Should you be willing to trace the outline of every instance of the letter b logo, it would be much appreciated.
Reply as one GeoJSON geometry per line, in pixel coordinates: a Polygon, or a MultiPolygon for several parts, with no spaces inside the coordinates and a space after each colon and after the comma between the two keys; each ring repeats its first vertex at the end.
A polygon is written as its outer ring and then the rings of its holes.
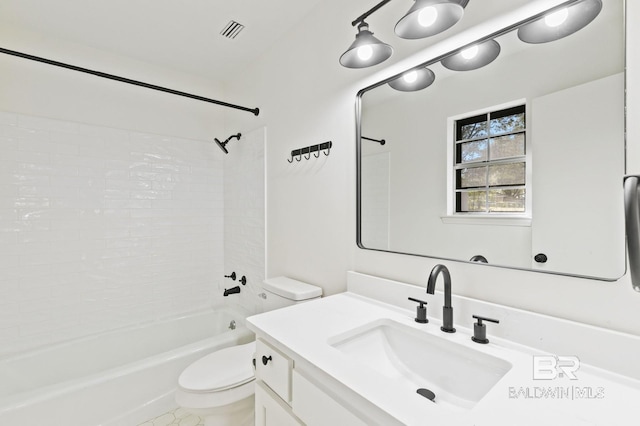
{"type": "Polygon", "coordinates": [[[561,377],[565,377],[571,380],[577,380],[575,373],[579,368],[580,364],[578,357],[574,356],[533,356],[533,380],[552,380],[561,377]]]}

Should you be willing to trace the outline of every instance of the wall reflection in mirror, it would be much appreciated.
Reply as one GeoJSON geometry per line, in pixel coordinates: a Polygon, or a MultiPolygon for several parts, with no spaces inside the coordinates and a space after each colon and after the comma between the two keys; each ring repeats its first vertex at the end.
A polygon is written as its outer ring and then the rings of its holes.
{"type": "Polygon", "coordinates": [[[585,0],[569,2],[522,23],[519,27],[497,32],[439,58],[367,88],[359,93],[358,140],[358,243],[362,248],[465,261],[484,259],[491,265],[613,280],[625,273],[624,218],[622,182],[624,167],[624,1],[585,0]]]}

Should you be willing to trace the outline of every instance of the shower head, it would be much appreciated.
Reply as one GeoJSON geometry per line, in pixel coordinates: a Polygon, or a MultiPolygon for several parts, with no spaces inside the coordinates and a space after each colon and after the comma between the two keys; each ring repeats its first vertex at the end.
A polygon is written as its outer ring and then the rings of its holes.
{"type": "Polygon", "coordinates": [[[222,142],[216,138],[214,138],[215,141],[221,149],[225,154],[228,154],[228,150],[226,148],[226,144],[233,138],[237,138],[239,141],[241,137],[241,133],[236,133],[238,134],[232,135],[222,142]]]}
{"type": "Polygon", "coordinates": [[[228,154],[228,151],[225,146],[227,142],[228,141],[222,142],[220,141],[216,138],[214,138],[215,141],[221,149],[225,154],[228,154]]]}

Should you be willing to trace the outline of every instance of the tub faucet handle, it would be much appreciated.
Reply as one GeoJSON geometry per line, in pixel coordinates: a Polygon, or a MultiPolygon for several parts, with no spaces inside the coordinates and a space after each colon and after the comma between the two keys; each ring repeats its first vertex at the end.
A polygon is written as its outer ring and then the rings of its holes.
{"type": "Polygon", "coordinates": [[[233,272],[229,275],[224,275],[225,278],[231,278],[234,282],[236,279],[236,275],[235,271],[233,272]]]}

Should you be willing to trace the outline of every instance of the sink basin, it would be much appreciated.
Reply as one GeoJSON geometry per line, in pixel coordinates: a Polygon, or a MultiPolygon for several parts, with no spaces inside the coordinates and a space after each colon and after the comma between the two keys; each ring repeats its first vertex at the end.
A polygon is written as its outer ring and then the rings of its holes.
{"type": "Polygon", "coordinates": [[[462,410],[470,409],[487,394],[492,387],[510,370],[511,364],[504,360],[463,345],[421,331],[391,320],[383,319],[332,337],[328,343],[359,364],[371,369],[373,374],[378,374],[393,380],[393,382],[414,392],[424,388],[430,392],[421,391],[422,396],[436,394],[433,402],[447,408],[462,410]]]}

